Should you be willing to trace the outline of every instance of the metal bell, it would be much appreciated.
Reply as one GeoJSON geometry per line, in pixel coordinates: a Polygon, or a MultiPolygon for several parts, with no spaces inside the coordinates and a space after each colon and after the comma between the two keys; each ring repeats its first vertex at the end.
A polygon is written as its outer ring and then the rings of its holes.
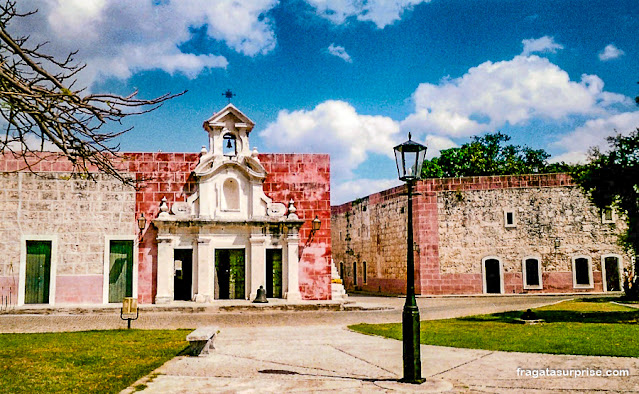
{"type": "Polygon", "coordinates": [[[253,303],[268,303],[268,301],[266,297],[266,290],[262,287],[264,286],[260,286],[257,292],[256,298],[254,299],[253,303]]]}

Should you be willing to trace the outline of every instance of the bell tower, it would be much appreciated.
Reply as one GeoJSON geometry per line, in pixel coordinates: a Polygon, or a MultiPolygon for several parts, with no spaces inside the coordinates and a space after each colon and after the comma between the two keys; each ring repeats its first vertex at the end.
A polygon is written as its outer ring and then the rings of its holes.
{"type": "Polygon", "coordinates": [[[254,122],[252,121],[232,104],[229,104],[203,123],[203,127],[209,133],[209,149],[208,153],[218,157],[236,157],[247,156],[251,154],[249,144],[249,134],[252,130],[254,126],[254,122]]]}

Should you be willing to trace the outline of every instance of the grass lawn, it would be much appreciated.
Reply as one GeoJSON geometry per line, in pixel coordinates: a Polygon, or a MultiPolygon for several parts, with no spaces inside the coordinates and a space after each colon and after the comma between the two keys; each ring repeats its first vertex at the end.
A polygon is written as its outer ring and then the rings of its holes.
{"type": "MultiPolygon", "coordinates": [[[[534,310],[539,318],[546,320],[544,324],[530,325],[516,324],[513,319],[519,318],[523,312],[512,312],[472,316],[463,318],[428,321],[421,321],[421,344],[505,351],[563,354],[639,357],[639,323],[639,310],[609,303],[607,299],[584,299],[582,300],[568,301],[534,310]]],[[[361,333],[401,339],[402,335],[401,323],[392,324],[359,324],[348,327],[361,333]]]]}
{"type": "Polygon", "coordinates": [[[175,356],[189,344],[185,340],[188,330],[114,330],[110,331],[97,331],[29,334],[0,334],[0,393],[38,392],[42,393],[59,392],[117,393],[175,356]]]}

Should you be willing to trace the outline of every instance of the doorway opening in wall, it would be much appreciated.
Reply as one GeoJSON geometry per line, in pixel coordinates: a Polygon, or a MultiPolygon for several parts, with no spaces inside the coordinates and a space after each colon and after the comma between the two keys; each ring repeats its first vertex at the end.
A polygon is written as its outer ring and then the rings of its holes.
{"type": "Polygon", "coordinates": [[[174,300],[188,301],[192,300],[192,290],[193,274],[192,263],[193,249],[174,249],[174,264],[175,268],[174,281],[174,300]]]}
{"type": "Polygon", "coordinates": [[[604,264],[606,287],[606,291],[621,291],[620,261],[617,256],[608,256],[603,258],[604,264]]]}
{"type": "Polygon", "coordinates": [[[266,249],[266,294],[268,298],[282,298],[282,249],[266,249]]]}
{"type": "Polygon", "coordinates": [[[216,249],[215,254],[215,286],[214,299],[245,299],[245,249],[216,249]]]}
{"type": "Polygon", "coordinates": [[[133,297],[133,240],[111,240],[109,243],[109,293],[108,297],[109,303],[121,303],[124,297],[133,297]]]}
{"type": "Polygon", "coordinates": [[[489,258],[484,261],[484,270],[485,292],[491,294],[502,294],[501,277],[501,269],[499,260],[493,258],[489,258]]]}
{"type": "Polygon", "coordinates": [[[26,255],[25,298],[24,300],[25,304],[45,304],[49,303],[50,278],[51,272],[51,257],[52,241],[26,241],[26,255]]]}

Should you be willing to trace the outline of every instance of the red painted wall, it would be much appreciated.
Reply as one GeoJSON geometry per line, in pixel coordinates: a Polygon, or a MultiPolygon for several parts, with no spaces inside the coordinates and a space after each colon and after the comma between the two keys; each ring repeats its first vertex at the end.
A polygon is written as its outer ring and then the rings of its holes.
{"type": "MultiPolygon", "coordinates": [[[[326,300],[331,298],[330,269],[331,248],[330,231],[330,159],[328,154],[260,154],[258,157],[268,174],[264,184],[264,193],[275,202],[286,203],[293,198],[299,218],[306,221],[300,230],[300,260],[299,269],[300,291],[304,299],[326,300]],[[311,222],[317,216],[322,222],[321,229],[310,238],[311,222]]],[[[127,153],[129,171],[134,172],[139,180],[147,179],[136,195],[136,218],[142,211],[149,221],[159,213],[159,203],[164,196],[170,205],[176,201],[185,201],[187,196],[196,190],[195,180],[189,175],[199,160],[199,154],[165,153],[127,153]]],[[[138,295],[141,303],[151,303],[156,293],[157,250],[155,229],[149,225],[139,246],[139,276],[138,295]]]]}
{"type": "MultiPolygon", "coordinates": [[[[260,154],[259,159],[268,173],[264,186],[265,194],[277,202],[287,203],[293,198],[299,218],[306,221],[300,230],[300,262],[299,267],[300,291],[304,299],[328,300],[331,296],[330,270],[331,252],[330,213],[330,159],[328,154],[260,154]],[[311,237],[311,221],[317,216],[322,222],[321,229],[311,237]]],[[[141,182],[136,192],[135,207],[137,219],[143,212],[148,222],[139,245],[138,266],[138,297],[140,303],[152,303],[157,290],[156,276],[157,270],[157,258],[156,229],[149,223],[158,216],[160,200],[165,196],[170,206],[175,201],[183,201],[197,189],[191,172],[198,163],[199,154],[193,153],[124,153],[120,168],[133,174],[136,180],[141,182]]],[[[57,285],[56,302],[67,302],[102,303],[102,282],[82,280],[74,281],[64,277],[57,285]]],[[[40,161],[34,159],[31,163],[33,172],[69,172],[73,170],[71,163],[55,154],[49,154],[48,160],[40,161]]],[[[0,161],[0,172],[24,170],[26,166],[20,159],[5,155],[0,161]]],[[[2,281],[3,287],[9,288],[9,279],[2,281]]]]}

